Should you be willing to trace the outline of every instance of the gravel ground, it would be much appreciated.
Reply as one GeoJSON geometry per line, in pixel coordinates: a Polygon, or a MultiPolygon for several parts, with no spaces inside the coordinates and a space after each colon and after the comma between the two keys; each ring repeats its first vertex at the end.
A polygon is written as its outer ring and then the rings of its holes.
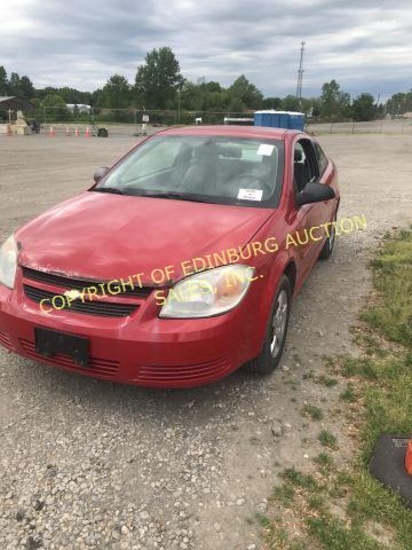
{"type": "MultiPolygon", "coordinates": [[[[355,351],[349,331],[370,285],[367,261],[383,233],[393,227],[407,226],[411,211],[412,136],[343,136],[336,135],[319,138],[339,167],[342,197],[340,216],[367,215],[368,230],[338,237],[334,257],[317,265],[295,302],[283,364],[271,377],[262,379],[240,372],[211,386],[188,391],[154,391],[102,382],[52,369],[0,350],[0,465],[0,549],[55,549],[260,550],[259,529],[254,517],[257,512],[264,513],[277,473],[286,467],[308,463],[320,450],[317,436],[322,426],[332,430],[349,453],[352,448],[345,425],[327,413],[336,403],[342,388],[316,385],[310,373],[324,370],[324,356],[355,351]],[[306,402],[322,407],[325,420],[316,423],[306,420],[300,412],[306,402]]],[[[137,140],[128,136],[96,139],[38,136],[9,138],[0,136],[0,237],[5,237],[9,232],[38,213],[89,185],[94,168],[111,161],[137,140]]]]}

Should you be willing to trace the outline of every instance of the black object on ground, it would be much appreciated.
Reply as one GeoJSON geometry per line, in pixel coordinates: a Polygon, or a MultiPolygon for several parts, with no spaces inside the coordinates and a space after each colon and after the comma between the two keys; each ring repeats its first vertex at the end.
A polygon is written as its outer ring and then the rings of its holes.
{"type": "Polygon", "coordinates": [[[391,488],[403,498],[407,507],[412,509],[412,475],[407,474],[404,463],[406,450],[410,438],[403,435],[399,435],[381,434],[374,450],[370,464],[370,472],[385,485],[391,488]]]}

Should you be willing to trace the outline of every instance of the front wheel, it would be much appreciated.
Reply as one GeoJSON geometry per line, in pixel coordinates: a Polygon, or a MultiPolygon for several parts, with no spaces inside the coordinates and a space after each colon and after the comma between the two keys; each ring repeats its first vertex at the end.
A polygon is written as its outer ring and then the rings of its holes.
{"type": "Polygon", "coordinates": [[[282,276],[280,283],[278,287],[267,325],[263,346],[260,355],[248,363],[248,367],[250,371],[258,374],[265,375],[270,374],[278,365],[280,361],[285,343],[289,320],[291,302],[292,290],[290,282],[286,276],[282,276]]]}
{"type": "Polygon", "coordinates": [[[329,228],[329,236],[328,236],[320,253],[319,258],[323,260],[329,259],[333,252],[335,240],[335,227],[334,223],[336,222],[336,212],[333,218],[332,223],[332,224],[329,228]]]}

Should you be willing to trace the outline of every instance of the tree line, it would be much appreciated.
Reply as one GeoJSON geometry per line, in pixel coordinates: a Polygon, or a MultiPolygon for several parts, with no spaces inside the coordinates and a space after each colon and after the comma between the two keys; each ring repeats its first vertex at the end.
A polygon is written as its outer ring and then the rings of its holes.
{"type": "Polygon", "coordinates": [[[180,64],[170,47],[161,47],[147,53],[143,64],[138,67],[134,82],[130,83],[125,76],[117,74],[111,75],[103,87],[92,92],[84,92],[67,86],[59,88],[51,87],[36,89],[28,76],[12,72],[9,78],[4,67],[0,65],[0,96],[15,95],[34,103],[39,119],[42,111],[54,110],[56,120],[68,120],[77,113],[68,112],[65,104],[88,104],[95,110],[112,110],[116,120],[122,120],[121,110],[162,111],[178,111],[180,120],[180,113],[191,112],[229,113],[246,114],[259,109],[272,109],[304,112],[307,116],[326,121],[338,121],[347,120],[366,121],[381,118],[387,114],[399,116],[408,111],[412,111],[412,90],[407,93],[396,93],[384,104],[378,104],[371,93],[363,93],[354,98],[344,91],[336,80],[324,83],[319,97],[299,98],[291,94],[284,97],[265,97],[259,89],[242,74],[228,87],[223,87],[220,83],[202,78],[195,83],[185,79],[181,73],[180,64]]]}

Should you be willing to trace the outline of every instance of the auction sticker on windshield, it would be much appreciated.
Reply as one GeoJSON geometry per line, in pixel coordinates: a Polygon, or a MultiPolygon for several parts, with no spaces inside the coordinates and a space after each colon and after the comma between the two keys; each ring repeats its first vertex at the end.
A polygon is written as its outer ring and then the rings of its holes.
{"type": "Polygon", "coordinates": [[[238,199],[260,201],[262,200],[263,190],[251,189],[244,189],[240,188],[238,194],[238,199]]]}

